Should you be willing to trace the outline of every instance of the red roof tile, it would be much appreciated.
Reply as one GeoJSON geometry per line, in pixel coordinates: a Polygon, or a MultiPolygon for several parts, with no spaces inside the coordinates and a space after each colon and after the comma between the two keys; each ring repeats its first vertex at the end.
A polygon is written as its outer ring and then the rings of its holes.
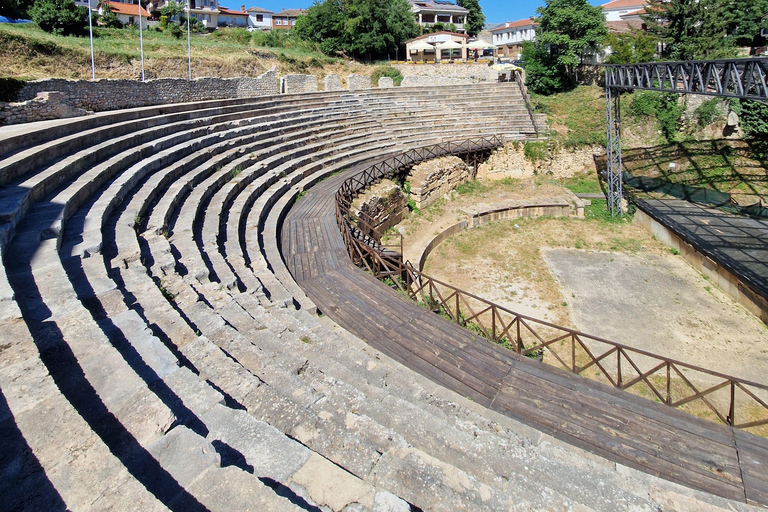
{"type": "Polygon", "coordinates": [[[525,19],[520,20],[513,22],[506,22],[502,25],[491,30],[491,32],[496,31],[502,30],[510,28],[517,28],[530,25],[537,26],[540,24],[536,22],[529,18],[525,19]]]}
{"type": "Polygon", "coordinates": [[[614,0],[600,6],[603,9],[615,9],[631,7],[638,7],[642,6],[647,5],[648,1],[646,0],[614,0]]]}
{"type": "Polygon", "coordinates": [[[141,17],[150,17],[149,13],[142,7],[138,5],[119,2],[108,1],[110,2],[105,2],[110,8],[113,13],[117,14],[121,14],[131,16],[135,16],[140,9],[141,17]]]}

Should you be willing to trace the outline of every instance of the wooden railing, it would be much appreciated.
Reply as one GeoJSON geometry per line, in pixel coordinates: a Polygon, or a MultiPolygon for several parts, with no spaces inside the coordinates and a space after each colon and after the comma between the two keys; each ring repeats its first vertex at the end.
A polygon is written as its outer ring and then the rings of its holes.
{"type": "MultiPolygon", "coordinates": [[[[368,229],[357,226],[349,213],[351,198],[369,185],[395,170],[399,162],[412,162],[412,156],[405,156],[402,160],[395,158],[385,165],[378,164],[346,180],[337,194],[336,218],[349,255],[353,262],[422,306],[433,311],[489,340],[524,356],[533,357],[581,376],[587,377],[685,411],[741,429],[748,429],[768,425],[768,386],[702,368],[626,345],[523,315],[433,278],[417,270],[398,253],[387,250],[374,236],[363,233],[368,229]]],[[[766,430],[754,432],[765,435],[766,430]]]]}

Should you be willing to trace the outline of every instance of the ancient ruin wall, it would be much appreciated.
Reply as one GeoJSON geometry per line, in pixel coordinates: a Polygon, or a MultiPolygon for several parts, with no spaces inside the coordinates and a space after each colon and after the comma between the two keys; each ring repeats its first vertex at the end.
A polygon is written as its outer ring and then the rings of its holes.
{"type": "Polygon", "coordinates": [[[284,94],[305,93],[318,92],[318,84],[317,77],[313,75],[295,74],[289,74],[280,78],[280,92],[284,94]]]}
{"type": "Polygon", "coordinates": [[[452,190],[457,186],[469,180],[471,176],[467,165],[459,158],[455,156],[447,156],[424,162],[413,167],[408,179],[410,185],[411,197],[419,209],[424,208],[432,204],[438,199],[452,190]]]}
{"type": "Polygon", "coordinates": [[[408,211],[407,202],[407,197],[395,182],[389,180],[385,180],[371,187],[353,201],[351,211],[356,218],[364,220],[374,231],[379,236],[383,235],[388,229],[401,221],[408,211]]]}

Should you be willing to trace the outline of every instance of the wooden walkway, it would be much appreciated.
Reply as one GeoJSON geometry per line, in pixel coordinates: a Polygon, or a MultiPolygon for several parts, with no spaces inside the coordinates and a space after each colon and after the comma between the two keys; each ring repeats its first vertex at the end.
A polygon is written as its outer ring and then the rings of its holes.
{"type": "Polygon", "coordinates": [[[283,256],[296,281],[322,312],[378,350],[438,383],[486,407],[538,429],[559,439],[622,464],[668,480],[734,500],[768,506],[768,440],[713,423],[528,359],[497,346],[438,316],[417,306],[349,263],[334,217],[334,193],[353,170],[330,178],[313,187],[295,205],[285,219],[282,232],[283,256]]]}

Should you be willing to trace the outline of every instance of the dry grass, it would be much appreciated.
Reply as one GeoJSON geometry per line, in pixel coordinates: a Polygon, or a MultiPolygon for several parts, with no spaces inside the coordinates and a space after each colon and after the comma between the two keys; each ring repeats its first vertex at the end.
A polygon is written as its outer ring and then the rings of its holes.
{"type": "MultiPolygon", "coordinates": [[[[320,83],[326,74],[337,73],[343,77],[351,73],[370,75],[373,67],[349,61],[329,58],[321,53],[302,48],[269,48],[254,46],[251,41],[242,43],[235,38],[193,33],[191,40],[192,77],[220,77],[257,76],[275,65],[280,74],[299,73],[318,75],[320,83]]],[[[50,78],[89,79],[91,75],[89,39],[85,38],[56,36],[42,31],[32,24],[18,25],[1,24],[0,29],[0,59],[3,63],[3,74],[28,79],[50,78]]],[[[99,29],[94,40],[96,72],[97,78],[139,78],[141,70],[138,30],[132,29],[99,29]]],[[[188,74],[187,49],[186,38],[176,39],[168,34],[149,29],[144,31],[145,77],[150,78],[186,78],[188,74]]]]}

